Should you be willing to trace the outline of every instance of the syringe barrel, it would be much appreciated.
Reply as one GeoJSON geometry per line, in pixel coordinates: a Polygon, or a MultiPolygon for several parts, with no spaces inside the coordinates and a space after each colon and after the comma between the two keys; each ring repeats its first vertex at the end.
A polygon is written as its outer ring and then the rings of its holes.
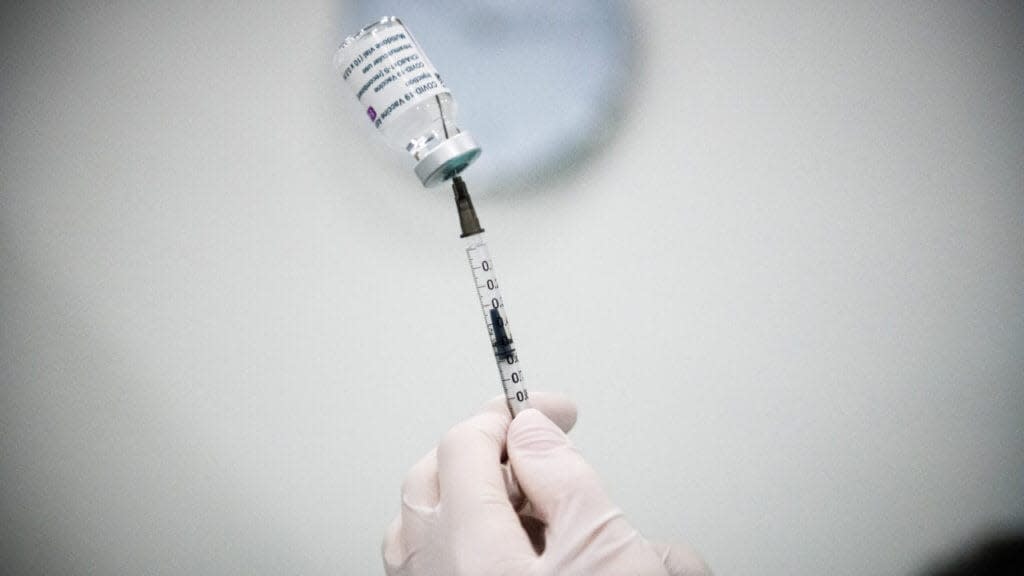
{"type": "Polygon", "coordinates": [[[470,266],[498,370],[509,409],[513,417],[530,406],[529,397],[518,354],[512,334],[505,305],[484,234],[483,232],[465,238],[467,258],[470,266]]]}

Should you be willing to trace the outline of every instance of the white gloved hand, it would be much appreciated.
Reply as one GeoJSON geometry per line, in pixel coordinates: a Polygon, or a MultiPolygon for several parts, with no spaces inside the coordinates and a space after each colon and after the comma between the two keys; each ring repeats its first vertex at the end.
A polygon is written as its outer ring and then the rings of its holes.
{"type": "Polygon", "coordinates": [[[538,393],[531,396],[533,407],[511,421],[503,400],[490,403],[485,411],[454,427],[443,438],[440,445],[412,468],[403,486],[401,515],[391,524],[383,544],[384,563],[388,576],[619,576],[623,575],[696,576],[708,574],[703,561],[689,548],[650,544],[632,527],[603,491],[596,473],[570,443],[564,432],[575,423],[576,409],[566,398],[538,393]],[[519,483],[511,482],[502,461],[507,446],[507,457],[519,483]]]}

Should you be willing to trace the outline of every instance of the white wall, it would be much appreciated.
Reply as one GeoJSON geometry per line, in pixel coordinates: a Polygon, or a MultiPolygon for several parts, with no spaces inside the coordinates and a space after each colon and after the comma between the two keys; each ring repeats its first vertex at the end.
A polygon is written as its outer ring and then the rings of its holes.
{"type": "MultiPolygon", "coordinates": [[[[632,521],[652,538],[690,540],[720,574],[906,574],[990,528],[1024,523],[1024,30],[1022,8],[958,3],[698,4],[667,2],[639,3],[636,85],[614,141],[555,181],[487,190],[477,201],[499,267],[530,386],[570,393],[582,407],[576,438],[632,521]]],[[[186,574],[379,573],[378,541],[396,506],[403,471],[448,428],[498,388],[445,192],[422,192],[404,161],[373,150],[340,100],[349,96],[332,75],[329,58],[342,34],[332,3],[185,3],[32,3],[3,9],[0,114],[0,561],[4,573],[186,574]]]]}

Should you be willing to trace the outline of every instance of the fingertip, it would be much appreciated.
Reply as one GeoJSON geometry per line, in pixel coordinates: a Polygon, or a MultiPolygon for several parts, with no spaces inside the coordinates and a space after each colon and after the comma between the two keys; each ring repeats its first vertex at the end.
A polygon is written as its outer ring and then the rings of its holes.
{"type": "MultiPolygon", "coordinates": [[[[531,393],[530,400],[531,406],[541,412],[565,432],[569,432],[577,422],[578,414],[577,405],[565,394],[536,391],[531,393]]],[[[486,402],[482,411],[497,413],[510,420],[507,399],[499,395],[486,402]]]]}
{"type": "Polygon", "coordinates": [[[549,417],[548,417],[535,406],[532,406],[518,413],[513,420],[510,429],[511,434],[511,428],[521,428],[527,426],[546,426],[553,423],[549,417]]]}
{"type": "Polygon", "coordinates": [[[711,572],[701,556],[690,546],[679,544],[652,543],[651,546],[660,557],[663,565],[670,576],[711,576],[711,572]]]}
{"type": "Polygon", "coordinates": [[[517,451],[543,452],[568,443],[568,439],[562,429],[558,426],[542,412],[535,408],[531,408],[519,413],[513,420],[508,431],[508,443],[510,452],[517,451]]]}
{"type": "Polygon", "coordinates": [[[436,449],[432,449],[413,466],[407,473],[403,481],[401,492],[403,501],[418,507],[435,507],[439,500],[439,491],[437,473],[437,462],[436,449]]]}
{"type": "Polygon", "coordinates": [[[575,426],[578,416],[578,409],[575,403],[566,395],[555,393],[547,393],[531,399],[534,406],[546,416],[564,432],[568,432],[575,426]]]}
{"type": "Polygon", "coordinates": [[[542,408],[548,408],[551,406],[538,406],[534,404],[519,413],[516,418],[525,416],[527,420],[531,420],[548,422],[554,424],[554,419],[542,408]]]}
{"type": "Polygon", "coordinates": [[[441,468],[445,462],[459,456],[466,444],[475,443],[484,438],[490,446],[499,453],[504,446],[508,423],[508,417],[491,411],[487,411],[476,415],[454,426],[443,436],[436,449],[436,456],[441,468]]]}

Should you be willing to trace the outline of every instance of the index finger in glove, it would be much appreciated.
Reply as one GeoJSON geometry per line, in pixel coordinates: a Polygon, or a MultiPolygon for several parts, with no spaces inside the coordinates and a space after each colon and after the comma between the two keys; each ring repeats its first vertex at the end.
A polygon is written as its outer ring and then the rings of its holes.
{"type": "Polygon", "coordinates": [[[532,555],[532,549],[507,493],[501,463],[509,419],[492,411],[487,411],[457,425],[446,434],[437,448],[438,475],[440,494],[439,510],[442,525],[446,527],[451,542],[460,542],[460,547],[468,551],[492,550],[499,544],[501,552],[512,558],[525,558],[532,555]]]}

